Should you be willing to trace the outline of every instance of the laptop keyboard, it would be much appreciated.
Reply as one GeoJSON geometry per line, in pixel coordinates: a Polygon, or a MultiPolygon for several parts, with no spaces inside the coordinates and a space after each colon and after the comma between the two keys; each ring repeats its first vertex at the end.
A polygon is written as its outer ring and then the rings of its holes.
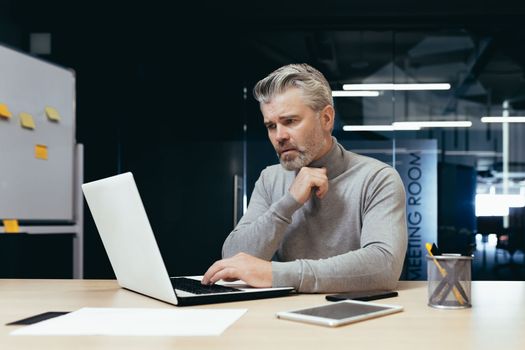
{"type": "Polygon", "coordinates": [[[177,289],[195,294],[204,294],[223,293],[241,291],[241,290],[234,288],[215,284],[213,285],[202,285],[200,281],[188,278],[171,278],[172,286],[177,289]]]}

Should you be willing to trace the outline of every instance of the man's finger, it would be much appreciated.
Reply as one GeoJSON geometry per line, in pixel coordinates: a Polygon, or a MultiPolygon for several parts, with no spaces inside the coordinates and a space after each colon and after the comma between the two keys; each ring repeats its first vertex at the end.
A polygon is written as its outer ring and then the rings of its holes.
{"type": "Polygon", "coordinates": [[[327,174],[327,169],[323,167],[321,168],[313,168],[315,172],[324,176],[327,174]]]}
{"type": "Polygon", "coordinates": [[[323,198],[326,194],[328,191],[329,186],[328,181],[323,181],[318,187],[316,193],[316,194],[319,198],[323,198]]]}
{"type": "Polygon", "coordinates": [[[240,279],[237,275],[237,269],[236,269],[232,267],[228,267],[219,271],[214,275],[210,278],[210,284],[213,284],[222,279],[222,280],[235,279],[240,279]]]}
{"type": "Polygon", "coordinates": [[[223,260],[219,260],[214,263],[210,267],[206,272],[203,277],[201,283],[204,284],[210,284],[210,278],[216,274],[216,273],[224,268],[225,263],[224,258],[223,260]]]}
{"type": "Polygon", "coordinates": [[[238,281],[241,279],[237,278],[222,278],[223,281],[228,282],[233,282],[238,281]]]}
{"type": "Polygon", "coordinates": [[[316,176],[312,176],[310,179],[311,187],[315,192],[315,193],[318,197],[322,197],[327,192],[328,188],[328,180],[326,176],[324,175],[318,175],[316,176]]]}

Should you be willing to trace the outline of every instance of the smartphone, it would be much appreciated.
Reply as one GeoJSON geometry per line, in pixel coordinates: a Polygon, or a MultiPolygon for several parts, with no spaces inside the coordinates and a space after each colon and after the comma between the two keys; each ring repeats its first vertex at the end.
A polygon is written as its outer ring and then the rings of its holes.
{"type": "Polygon", "coordinates": [[[398,292],[394,291],[390,291],[376,290],[377,291],[354,292],[343,293],[339,294],[327,295],[325,300],[332,301],[353,300],[364,301],[368,301],[386,298],[394,297],[398,296],[398,292]]]}
{"type": "Polygon", "coordinates": [[[366,302],[350,300],[337,302],[309,308],[290,311],[280,312],[276,314],[277,318],[316,324],[325,326],[334,327],[377,317],[399,312],[403,310],[403,306],[377,304],[366,302]]]}

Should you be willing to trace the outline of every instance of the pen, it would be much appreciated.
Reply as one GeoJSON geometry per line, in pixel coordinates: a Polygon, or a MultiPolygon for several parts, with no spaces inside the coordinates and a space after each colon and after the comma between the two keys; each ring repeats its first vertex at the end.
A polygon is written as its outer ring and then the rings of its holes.
{"type": "MultiPolygon", "coordinates": [[[[434,263],[438,269],[442,277],[445,278],[447,277],[447,272],[439,263],[432,252],[432,244],[430,243],[426,243],[425,245],[427,250],[429,254],[432,258],[434,263]]],[[[454,285],[453,288],[453,292],[458,302],[462,305],[464,304],[464,301],[461,295],[458,290],[454,285]]]]}

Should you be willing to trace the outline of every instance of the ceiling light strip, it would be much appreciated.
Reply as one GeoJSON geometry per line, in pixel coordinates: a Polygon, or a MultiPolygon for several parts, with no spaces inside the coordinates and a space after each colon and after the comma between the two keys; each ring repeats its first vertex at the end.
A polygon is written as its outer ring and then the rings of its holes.
{"type": "Polygon", "coordinates": [[[380,95],[379,91],[346,91],[339,90],[335,91],[332,91],[332,96],[335,97],[376,97],[380,95]]]}
{"type": "Polygon", "coordinates": [[[472,127],[472,121],[414,121],[412,122],[394,122],[392,125],[395,127],[406,127],[410,126],[422,128],[443,127],[472,127]]]}
{"type": "Polygon", "coordinates": [[[511,116],[507,117],[499,116],[487,116],[481,118],[481,122],[486,123],[502,123],[506,122],[511,123],[525,123],[525,116],[511,116]]]}
{"type": "Polygon", "coordinates": [[[388,131],[419,130],[422,128],[443,127],[441,128],[454,127],[472,127],[472,122],[468,121],[416,121],[414,122],[395,122],[389,125],[344,125],[343,128],[344,131],[388,131]]]}
{"type": "Polygon", "coordinates": [[[396,127],[393,125],[344,125],[343,128],[344,131],[391,131],[414,130],[418,130],[421,128],[417,127],[413,127],[409,126],[405,127],[401,126],[402,127],[396,127]]]}
{"type": "Polygon", "coordinates": [[[449,83],[427,83],[401,84],[385,83],[380,84],[343,84],[343,90],[406,90],[450,90],[451,86],[449,83]]]}

